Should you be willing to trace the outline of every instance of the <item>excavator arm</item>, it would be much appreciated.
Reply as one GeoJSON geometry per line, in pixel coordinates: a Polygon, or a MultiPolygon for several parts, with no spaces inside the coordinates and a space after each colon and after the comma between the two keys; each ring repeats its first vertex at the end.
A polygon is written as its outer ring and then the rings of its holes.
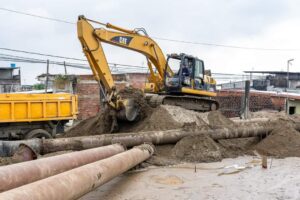
{"type": "Polygon", "coordinates": [[[134,99],[122,99],[116,91],[115,85],[103,48],[101,44],[102,42],[123,48],[135,51],[145,55],[149,69],[150,75],[148,79],[153,85],[153,91],[159,91],[163,86],[165,73],[174,74],[166,64],[166,60],[162,51],[155,41],[148,37],[144,30],[145,35],[141,35],[138,30],[129,30],[115,26],[109,23],[105,24],[87,19],[83,16],[79,16],[77,24],[77,29],[78,37],[82,45],[83,51],[89,63],[95,78],[99,83],[100,87],[104,86],[106,92],[105,95],[105,99],[108,104],[120,113],[121,118],[132,122],[137,116],[138,108],[135,107],[134,99]],[[97,23],[106,27],[108,29],[100,28],[95,29],[90,22],[97,23]],[[153,65],[157,72],[154,71],[153,65]]]}
{"type": "Polygon", "coordinates": [[[174,74],[171,70],[166,64],[166,60],[164,55],[161,49],[156,42],[146,35],[142,35],[136,30],[129,30],[112,25],[108,23],[107,24],[99,23],[107,28],[107,29],[102,28],[96,29],[89,23],[89,21],[96,22],[87,19],[83,16],[79,16],[79,19],[77,23],[78,37],[82,45],[85,54],[88,60],[94,74],[96,80],[102,82],[105,88],[108,92],[112,92],[115,86],[112,77],[101,43],[103,42],[106,43],[123,48],[135,51],[142,54],[146,57],[148,64],[150,74],[149,78],[151,83],[154,83],[154,90],[159,91],[163,86],[164,74],[167,73],[174,74]],[[154,72],[156,68],[157,73],[154,72]],[[106,30],[111,29],[113,30],[106,30]]]}

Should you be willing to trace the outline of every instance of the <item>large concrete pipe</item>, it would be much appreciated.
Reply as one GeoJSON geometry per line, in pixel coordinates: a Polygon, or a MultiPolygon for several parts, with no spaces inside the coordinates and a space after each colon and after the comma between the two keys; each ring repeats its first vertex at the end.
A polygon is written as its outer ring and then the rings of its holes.
{"type": "Polygon", "coordinates": [[[114,144],[107,146],[101,147],[85,150],[77,152],[68,153],[61,155],[54,156],[26,162],[9,165],[0,167],[0,192],[1,192],[27,184],[38,180],[43,179],[74,168],[90,163],[106,158],[125,151],[125,147],[120,144],[114,144]]]}
{"type": "Polygon", "coordinates": [[[21,200],[25,199],[38,200],[69,200],[78,198],[109,181],[115,177],[125,172],[133,167],[149,158],[154,153],[154,147],[148,144],[144,144],[127,151],[103,160],[98,161],[52,176],[17,188],[1,193],[0,194],[0,199],[11,200],[21,200]]]}

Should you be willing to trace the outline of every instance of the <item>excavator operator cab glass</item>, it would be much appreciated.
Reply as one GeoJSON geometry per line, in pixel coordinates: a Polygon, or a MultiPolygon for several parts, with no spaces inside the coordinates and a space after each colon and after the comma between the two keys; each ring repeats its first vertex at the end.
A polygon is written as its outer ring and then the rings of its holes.
{"type": "Polygon", "coordinates": [[[203,61],[196,59],[195,60],[194,68],[193,72],[194,86],[194,87],[200,89],[198,88],[203,88],[204,86],[204,65],[203,61]]]}
{"type": "Polygon", "coordinates": [[[173,75],[171,75],[168,73],[166,73],[165,84],[166,87],[172,90],[174,89],[178,89],[180,86],[180,76],[179,76],[181,72],[181,67],[182,63],[180,57],[175,57],[170,56],[167,60],[167,67],[168,65],[171,69],[173,73],[173,75]]]}
{"type": "Polygon", "coordinates": [[[202,61],[201,60],[197,60],[196,58],[195,62],[194,73],[194,78],[199,78],[203,79],[204,75],[204,66],[202,61]]]}
{"type": "Polygon", "coordinates": [[[181,62],[181,60],[179,59],[170,57],[168,60],[168,65],[174,73],[174,74],[178,74],[180,70],[181,62]]]}

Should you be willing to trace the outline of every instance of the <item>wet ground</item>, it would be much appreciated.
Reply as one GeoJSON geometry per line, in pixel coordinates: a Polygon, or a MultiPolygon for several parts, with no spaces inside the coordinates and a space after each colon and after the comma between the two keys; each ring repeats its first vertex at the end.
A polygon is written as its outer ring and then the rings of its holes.
{"type": "Polygon", "coordinates": [[[168,167],[152,167],[138,171],[132,171],[116,178],[110,182],[100,187],[81,198],[81,200],[149,200],[171,200],[178,199],[182,200],[219,199],[300,199],[300,176],[299,172],[300,166],[300,158],[296,158],[274,159],[268,158],[268,169],[261,168],[261,159],[257,157],[246,156],[233,159],[225,159],[221,162],[193,164],[184,164],[168,167]]]}

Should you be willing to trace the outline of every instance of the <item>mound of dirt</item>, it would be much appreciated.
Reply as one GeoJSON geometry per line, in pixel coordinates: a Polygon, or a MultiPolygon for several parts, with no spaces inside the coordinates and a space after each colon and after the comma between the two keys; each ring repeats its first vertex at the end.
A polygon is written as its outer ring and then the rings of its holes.
{"type": "Polygon", "coordinates": [[[259,153],[263,155],[272,156],[280,158],[289,157],[300,157],[300,133],[288,124],[284,125],[283,124],[279,127],[278,127],[271,132],[271,134],[264,139],[253,148],[259,153]]]}
{"type": "MultiPolygon", "coordinates": [[[[96,116],[86,119],[82,121],[72,128],[67,131],[64,137],[84,136],[91,135],[98,135],[106,133],[110,133],[111,131],[113,120],[115,116],[115,111],[108,106],[107,105],[104,109],[99,112],[96,116]]],[[[141,90],[132,88],[130,87],[126,87],[117,93],[124,99],[134,99],[136,104],[140,108],[139,112],[139,116],[137,120],[142,120],[149,116],[152,112],[152,108],[149,106],[144,98],[144,94],[141,90]]],[[[135,122],[131,123],[126,122],[118,121],[119,131],[128,132],[127,129],[129,129],[133,126],[135,126],[135,122]]]]}
{"type": "Polygon", "coordinates": [[[250,113],[250,117],[253,118],[268,118],[274,120],[279,118],[283,118],[287,119],[289,117],[287,116],[285,111],[281,111],[281,112],[273,110],[260,110],[262,111],[252,112],[250,113]]]}
{"type": "Polygon", "coordinates": [[[210,127],[214,128],[227,127],[232,127],[236,124],[233,121],[226,117],[219,111],[211,111],[210,113],[209,111],[207,116],[209,123],[210,127]]]}
{"type": "Polygon", "coordinates": [[[84,120],[79,123],[75,126],[70,129],[65,133],[64,137],[87,136],[88,135],[97,135],[101,134],[108,133],[110,132],[111,126],[113,119],[110,108],[108,107],[107,107],[102,110],[95,116],[84,120]]]}
{"type": "Polygon", "coordinates": [[[209,162],[218,161],[222,160],[222,155],[219,147],[213,139],[206,135],[198,135],[196,136],[189,136],[182,139],[178,142],[177,143],[172,150],[176,158],[182,160],[182,161],[193,162],[209,162]]]}
{"type": "Polygon", "coordinates": [[[252,155],[254,154],[252,148],[261,141],[260,140],[258,137],[251,137],[249,138],[242,138],[230,139],[226,139],[218,140],[218,144],[219,146],[222,150],[222,154],[223,158],[233,158],[247,154],[252,155]]]}
{"type": "Polygon", "coordinates": [[[172,117],[167,110],[163,107],[158,107],[156,108],[151,110],[151,113],[145,118],[144,119],[137,122],[128,123],[128,122],[125,123],[120,126],[120,132],[133,132],[146,131],[165,130],[174,129],[182,127],[183,124],[177,123],[172,117]]]}
{"type": "Polygon", "coordinates": [[[179,124],[181,127],[185,125],[196,125],[198,129],[202,130],[206,130],[209,129],[207,121],[202,120],[206,118],[204,117],[206,114],[189,110],[187,110],[181,107],[168,105],[161,105],[160,108],[165,110],[177,124],[179,124]]]}

